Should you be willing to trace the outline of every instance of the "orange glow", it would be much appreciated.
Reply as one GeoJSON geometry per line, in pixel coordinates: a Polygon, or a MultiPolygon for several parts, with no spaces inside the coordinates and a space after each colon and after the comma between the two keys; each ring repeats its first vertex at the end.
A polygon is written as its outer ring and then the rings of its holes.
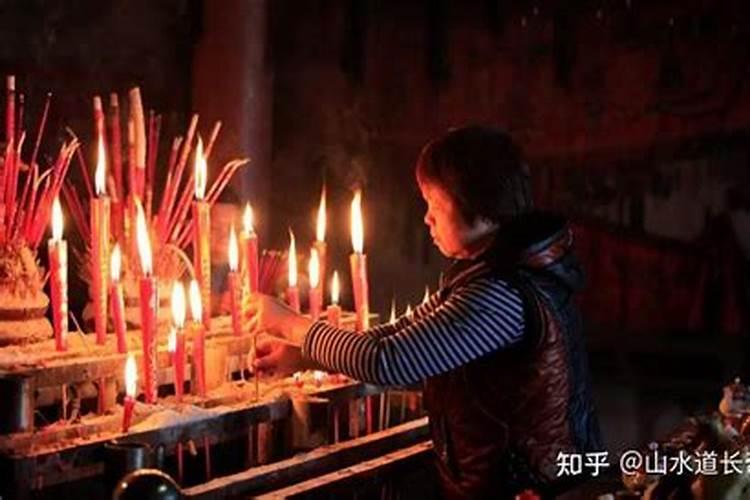
{"type": "Polygon", "coordinates": [[[137,215],[136,216],[136,234],[138,250],[141,261],[141,266],[144,274],[148,276],[152,273],[152,254],[149,233],[142,205],[139,200],[136,200],[137,215]]]}
{"type": "Polygon", "coordinates": [[[395,324],[396,322],[396,318],[395,299],[392,300],[392,301],[390,313],[389,324],[395,324]]]}
{"type": "Polygon", "coordinates": [[[120,249],[119,244],[116,243],[113,248],[111,254],[110,261],[110,275],[112,282],[117,282],[120,280],[121,262],[121,253],[120,249]]]}
{"type": "Polygon", "coordinates": [[[316,237],[317,241],[321,242],[325,241],[326,225],[326,195],[325,186],[324,186],[321,193],[321,197],[317,216],[316,231],[316,237]]]}
{"type": "Polygon", "coordinates": [[[288,257],[288,286],[293,287],[297,286],[297,260],[295,239],[294,234],[289,228],[290,242],[288,257]]]}
{"type": "Polygon", "coordinates": [[[252,207],[250,203],[247,203],[243,214],[243,228],[245,232],[249,235],[254,233],[254,215],[252,207]]]}
{"type": "Polygon", "coordinates": [[[195,198],[198,200],[204,200],[207,181],[207,164],[203,152],[203,146],[201,138],[199,136],[195,156],[195,198]]]}
{"type": "Polygon", "coordinates": [[[337,305],[339,304],[340,286],[338,272],[334,271],[332,280],[331,291],[331,300],[332,304],[337,305]]]}
{"type": "Polygon", "coordinates": [[[63,229],[63,215],[60,203],[59,198],[55,197],[52,206],[52,239],[55,241],[59,241],[62,239],[63,229]]]}
{"type": "Polygon", "coordinates": [[[176,328],[183,328],[184,326],[186,314],[186,303],[184,286],[181,282],[176,281],[173,286],[171,298],[171,308],[173,324],[176,328]]]}
{"type": "Polygon", "coordinates": [[[361,190],[357,190],[351,204],[351,235],[353,251],[359,254],[363,253],[364,232],[361,203],[361,190]]]}
{"type": "Polygon", "coordinates": [[[428,284],[425,288],[425,293],[422,302],[422,304],[425,304],[429,302],[430,292],[428,284]]]}
{"type": "Polygon", "coordinates": [[[228,261],[229,267],[231,272],[236,272],[238,268],[238,245],[236,233],[233,224],[230,229],[228,248],[228,261]]]}
{"type": "Polygon", "coordinates": [[[95,172],[95,192],[97,196],[101,196],[106,195],[106,157],[103,138],[99,135],[97,151],[97,162],[95,172]]]}
{"type": "Polygon", "coordinates": [[[191,314],[193,321],[198,323],[202,322],[202,307],[200,289],[197,280],[191,280],[189,287],[189,295],[191,314]]]}
{"type": "Polygon", "coordinates": [[[125,368],[125,381],[126,395],[132,398],[134,398],[136,394],[137,378],[137,366],[133,354],[129,354],[126,361],[125,368]]]}
{"type": "Polygon", "coordinates": [[[309,275],[310,287],[315,288],[319,286],[320,282],[320,268],[318,252],[315,248],[311,248],[311,254],[309,264],[309,275]]]}

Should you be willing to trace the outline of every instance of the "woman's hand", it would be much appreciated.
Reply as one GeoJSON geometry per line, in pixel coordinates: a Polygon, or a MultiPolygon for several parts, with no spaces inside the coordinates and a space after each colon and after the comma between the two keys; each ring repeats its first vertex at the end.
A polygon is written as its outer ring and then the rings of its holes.
{"type": "Polygon", "coordinates": [[[254,369],[264,373],[286,376],[298,371],[309,369],[313,367],[313,363],[302,356],[301,348],[280,339],[264,335],[258,338],[256,353],[256,358],[254,362],[254,369]]]}
{"type": "Polygon", "coordinates": [[[300,346],[304,340],[304,337],[312,323],[310,319],[303,316],[292,309],[282,301],[268,295],[253,292],[250,297],[248,309],[250,316],[251,331],[268,333],[286,340],[293,345],[300,346]]]}

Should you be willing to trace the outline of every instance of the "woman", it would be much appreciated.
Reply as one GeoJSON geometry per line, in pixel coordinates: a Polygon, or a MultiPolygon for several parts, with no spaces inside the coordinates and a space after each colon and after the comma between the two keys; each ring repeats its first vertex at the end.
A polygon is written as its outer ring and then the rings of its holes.
{"type": "MultiPolygon", "coordinates": [[[[467,127],[453,130],[426,145],[416,164],[416,177],[427,206],[425,222],[438,249],[455,261],[446,272],[440,289],[410,315],[401,317],[394,325],[381,325],[357,333],[305,318],[269,296],[254,295],[251,306],[256,326],[300,348],[303,357],[328,369],[379,385],[404,385],[424,381],[424,396],[445,497],[453,498],[510,498],[528,487],[546,496],[554,496],[572,486],[557,478],[556,459],[559,452],[578,453],[601,450],[601,440],[590,392],[586,356],[572,294],[582,285],[582,273],[571,252],[572,234],[563,218],[532,211],[528,172],[514,143],[506,133],[487,127],[467,127]]],[[[259,348],[258,369],[299,366],[302,361],[295,351],[276,342],[259,348]]]]}

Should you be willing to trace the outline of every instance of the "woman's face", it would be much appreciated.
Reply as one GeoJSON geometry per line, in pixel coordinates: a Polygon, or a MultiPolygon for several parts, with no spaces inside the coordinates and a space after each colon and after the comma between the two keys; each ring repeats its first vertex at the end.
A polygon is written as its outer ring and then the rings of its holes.
{"type": "Polygon", "coordinates": [[[433,241],[444,256],[454,258],[469,258],[474,256],[486,246],[488,238],[497,228],[496,224],[480,218],[468,223],[461,213],[457,205],[449,194],[437,184],[428,182],[420,182],[419,185],[421,193],[427,204],[427,210],[423,220],[429,228],[433,241]]]}

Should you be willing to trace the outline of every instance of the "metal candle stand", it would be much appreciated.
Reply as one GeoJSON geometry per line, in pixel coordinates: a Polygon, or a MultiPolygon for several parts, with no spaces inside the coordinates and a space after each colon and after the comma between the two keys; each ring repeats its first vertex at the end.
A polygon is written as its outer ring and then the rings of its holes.
{"type": "MultiPolygon", "coordinates": [[[[122,406],[114,405],[114,412],[102,415],[84,415],[74,422],[59,422],[42,427],[35,423],[35,415],[42,409],[66,404],[67,391],[60,387],[75,387],[80,394],[91,392],[91,383],[108,380],[99,390],[122,392],[125,356],[113,350],[58,353],[51,348],[48,355],[35,350],[35,363],[4,365],[0,356],[0,464],[0,497],[25,499],[58,490],[68,492],[76,485],[88,492],[107,496],[118,467],[124,472],[135,467],[131,454],[144,454],[143,449],[162,449],[170,471],[175,477],[183,474],[182,453],[195,455],[196,448],[205,454],[204,482],[191,488],[214,485],[196,496],[221,499],[229,491],[258,491],[257,482],[265,471],[277,479],[264,486],[288,487],[309,477],[310,471],[322,474],[346,463],[338,459],[321,460],[320,456],[341,457],[341,446],[346,447],[349,462],[370,459],[374,453],[426,439],[426,420],[405,430],[387,429],[389,422],[381,420],[383,429],[368,436],[358,437],[363,421],[358,418],[359,427],[353,436],[349,431],[347,409],[362,407],[349,402],[384,393],[382,388],[335,377],[318,387],[310,383],[303,389],[294,389],[290,379],[279,383],[292,389],[279,398],[254,401],[254,384],[237,381],[229,394],[211,395],[204,399],[186,397],[184,403],[175,403],[171,397],[160,398],[157,405],[139,404],[129,433],[122,433],[122,406]],[[210,453],[213,446],[245,446],[244,471],[232,471],[212,482],[211,457],[221,466],[222,453],[210,453]],[[299,460],[290,466],[287,458],[300,451],[316,454],[311,460],[299,460]],[[189,417],[158,421],[158,414],[165,409],[189,417]],[[383,444],[374,446],[372,437],[384,433],[383,444]]],[[[252,335],[235,336],[232,332],[229,316],[214,318],[205,346],[223,354],[228,374],[243,369],[245,357],[252,347],[252,335]]],[[[172,384],[172,371],[166,345],[161,343],[158,352],[158,382],[163,392],[172,384]]],[[[132,353],[139,357],[141,350],[132,346],[138,341],[129,343],[132,353]]],[[[390,405],[384,415],[398,415],[400,408],[392,411],[390,405]]],[[[347,323],[355,321],[353,315],[347,314],[343,320],[347,323]]],[[[386,398],[380,401],[401,401],[405,398],[386,398]]],[[[410,411],[409,418],[417,417],[419,412],[410,411]]],[[[140,332],[130,331],[128,335],[137,337],[140,332]]]]}

